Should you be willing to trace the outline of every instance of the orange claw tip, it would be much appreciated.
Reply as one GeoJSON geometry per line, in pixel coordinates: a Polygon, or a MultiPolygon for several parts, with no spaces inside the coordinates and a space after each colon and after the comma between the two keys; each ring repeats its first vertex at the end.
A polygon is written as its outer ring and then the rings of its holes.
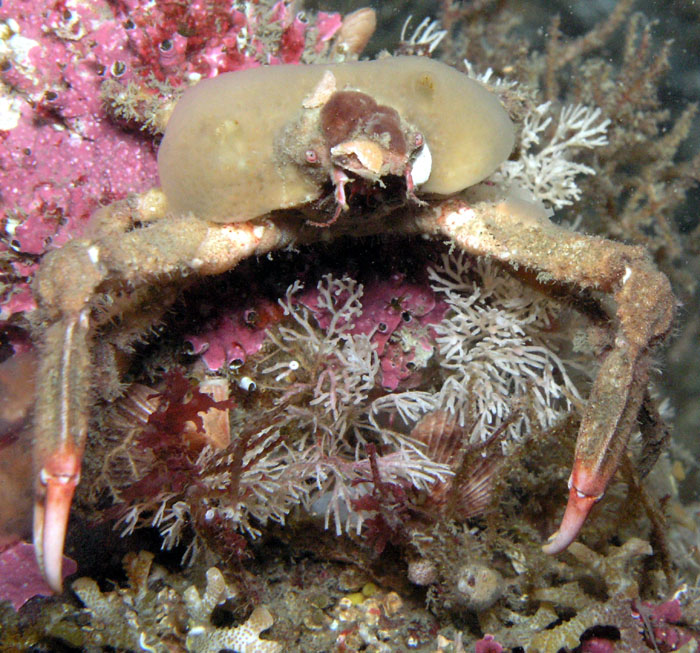
{"type": "Polygon", "coordinates": [[[562,552],[575,540],[593,505],[601,498],[602,494],[595,496],[586,495],[578,490],[572,483],[569,490],[569,496],[566,509],[560,527],[548,540],[542,549],[545,553],[552,555],[562,552]]]}
{"type": "Polygon", "coordinates": [[[33,535],[35,552],[38,566],[50,587],[56,592],[62,592],[62,572],[63,552],[69,514],[73,495],[79,479],[79,473],[74,466],[72,472],[55,475],[49,475],[44,467],[40,479],[43,489],[37,495],[34,510],[34,522],[33,535]]]}

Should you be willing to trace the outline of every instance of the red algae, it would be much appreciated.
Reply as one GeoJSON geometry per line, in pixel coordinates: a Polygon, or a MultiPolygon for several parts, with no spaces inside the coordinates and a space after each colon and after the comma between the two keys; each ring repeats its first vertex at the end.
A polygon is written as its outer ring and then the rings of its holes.
{"type": "MultiPolygon", "coordinates": [[[[19,610],[27,601],[36,596],[51,596],[54,592],[45,581],[36,563],[33,545],[25,542],[19,542],[0,552],[0,601],[10,601],[15,610],[19,610]]],[[[77,569],[77,564],[72,560],[64,556],[63,561],[63,578],[72,575],[77,569]]]]}
{"type": "Polygon", "coordinates": [[[0,6],[0,64],[0,165],[4,179],[0,215],[4,228],[0,254],[5,252],[13,271],[13,282],[0,289],[0,320],[36,307],[28,289],[39,256],[82,234],[92,211],[134,192],[142,192],[158,184],[153,138],[130,125],[118,124],[105,106],[103,83],[109,81],[131,86],[145,96],[170,98],[174,89],[226,71],[239,70],[267,63],[300,63],[310,28],[316,30],[308,45],[320,53],[340,27],[339,14],[318,14],[316,25],[291,11],[287,2],[279,2],[270,10],[259,8],[247,13],[229,9],[220,3],[201,1],[186,3],[94,2],[74,6],[51,0],[30,3],[10,0],[0,6]]]}

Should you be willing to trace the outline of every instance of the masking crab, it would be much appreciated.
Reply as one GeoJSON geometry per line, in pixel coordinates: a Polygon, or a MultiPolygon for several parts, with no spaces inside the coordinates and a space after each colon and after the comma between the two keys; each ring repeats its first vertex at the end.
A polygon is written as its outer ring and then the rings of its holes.
{"type": "Polygon", "coordinates": [[[280,249],[345,236],[360,237],[387,232],[445,238],[471,254],[493,258],[514,272],[546,278],[551,286],[574,293],[590,290],[611,295],[616,305],[612,341],[593,383],[580,425],[566,510],[560,528],[543,548],[551,554],[564,550],[577,535],[593,504],[600,499],[619,464],[646,393],[652,349],[669,333],[675,304],[667,278],[655,268],[644,249],[573,232],[551,223],[541,205],[524,199],[514,190],[483,182],[512,151],[515,129],[497,97],[453,68],[422,57],[398,57],[369,62],[311,66],[277,66],[226,74],[199,84],[186,92],[173,111],[158,155],[162,188],[103,207],[93,216],[91,233],[46,256],[34,283],[43,325],[35,426],[36,499],[33,535],[38,561],[51,586],[60,591],[62,550],[72,496],[78,481],[91,413],[94,357],[117,374],[117,359],[98,337],[101,327],[116,316],[129,316],[130,329],[145,331],[189,277],[223,274],[244,259],[280,249]]]}

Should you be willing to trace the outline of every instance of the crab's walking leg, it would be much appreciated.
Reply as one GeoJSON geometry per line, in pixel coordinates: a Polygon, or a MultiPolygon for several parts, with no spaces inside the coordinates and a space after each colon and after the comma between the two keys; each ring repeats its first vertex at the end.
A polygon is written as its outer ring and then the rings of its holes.
{"type": "Polygon", "coordinates": [[[575,539],[591,508],[601,497],[618,467],[641,406],[647,384],[651,348],[670,332],[675,303],[668,280],[652,263],[644,249],[575,233],[551,223],[536,207],[524,202],[494,198],[487,202],[482,197],[472,205],[465,200],[456,200],[420,216],[422,230],[443,233],[468,252],[494,258],[515,269],[525,268],[556,282],[612,294],[617,304],[614,345],[607,354],[595,379],[583,416],[578,436],[566,510],[560,527],[544,547],[545,552],[554,554],[563,550],[575,539]]]}
{"type": "Polygon", "coordinates": [[[34,431],[35,443],[36,495],[34,515],[34,541],[38,564],[52,588],[59,592],[62,584],[61,563],[67,522],[73,493],[79,480],[82,455],[87,435],[91,397],[91,355],[95,326],[91,311],[92,298],[111,284],[157,284],[159,280],[192,273],[216,274],[232,268],[242,259],[285,245],[291,236],[273,225],[211,224],[191,218],[169,218],[130,232],[91,240],[75,240],[46,257],[36,278],[35,292],[47,326],[41,348],[34,431]]]}
{"type": "Polygon", "coordinates": [[[87,394],[89,390],[89,322],[88,301],[102,275],[91,260],[91,249],[78,240],[50,255],[36,278],[35,291],[40,301],[50,303],[53,310],[46,318],[51,322],[46,329],[40,352],[34,425],[35,496],[34,519],[34,545],[38,563],[51,587],[59,591],[62,582],[61,567],[63,546],[70,507],[74,491],[79,481],[81,461],[87,433],[87,394]],[[72,293],[64,292],[67,284],[72,284],[72,293]]]}
{"type": "Polygon", "coordinates": [[[67,521],[73,494],[80,477],[80,466],[87,430],[85,414],[79,410],[80,399],[71,395],[71,390],[77,387],[86,388],[84,377],[90,368],[85,346],[89,319],[85,310],[49,328],[46,339],[48,355],[43,358],[40,370],[44,391],[48,391],[53,397],[51,412],[46,412],[46,405],[41,406],[42,413],[37,415],[37,423],[51,424],[52,438],[37,438],[35,458],[38,469],[35,492],[34,531],[35,549],[39,566],[45,570],[46,579],[53,589],[60,588],[62,553],[67,521]]]}

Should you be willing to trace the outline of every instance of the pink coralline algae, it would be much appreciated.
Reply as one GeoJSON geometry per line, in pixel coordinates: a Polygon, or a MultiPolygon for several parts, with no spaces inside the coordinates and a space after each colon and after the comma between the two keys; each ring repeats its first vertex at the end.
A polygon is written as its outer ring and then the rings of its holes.
{"type": "MultiPolygon", "coordinates": [[[[16,611],[34,596],[49,596],[53,594],[53,590],[47,584],[36,563],[33,545],[25,542],[19,542],[0,552],[0,601],[9,601],[16,611]]],[[[78,567],[73,560],[64,556],[63,561],[63,578],[74,574],[78,567]]]]}
{"type": "Polygon", "coordinates": [[[110,80],[134,87],[145,96],[171,97],[174,89],[220,73],[265,64],[301,62],[303,53],[324,51],[341,25],[340,15],[323,13],[310,17],[292,13],[290,2],[278,2],[272,6],[250,2],[245,12],[211,1],[149,3],[136,1],[76,3],[46,0],[40,1],[5,0],[0,7],[0,163],[3,179],[0,215],[3,231],[0,247],[4,279],[0,286],[0,320],[34,309],[29,287],[40,255],[81,234],[91,213],[98,207],[157,185],[156,150],[152,137],[129,124],[128,129],[109,115],[102,97],[103,83],[110,80]]]}
{"type": "Polygon", "coordinates": [[[475,653],[502,653],[504,650],[502,646],[498,643],[492,635],[485,635],[484,637],[476,642],[474,649],[475,653]]]}
{"type": "Polygon", "coordinates": [[[121,25],[116,18],[103,19],[108,3],[85,5],[70,10],[60,3],[10,2],[0,7],[0,20],[4,21],[5,36],[0,79],[3,83],[0,110],[0,167],[3,171],[2,215],[5,237],[0,245],[0,251],[14,250],[11,264],[17,280],[0,298],[1,317],[6,319],[14,313],[30,310],[33,305],[28,289],[38,256],[81,233],[89,216],[96,207],[124,196],[131,191],[142,191],[154,185],[156,178],[155,154],[151,141],[138,134],[124,132],[108,119],[100,98],[100,86],[118,60],[132,60],[121,25]]]}
{"type": "Polygon", "coordinates": [[[580,648],[581,653],[614,653],[616,649],[616,644],[612,641],[607,639],[596,637],[585,640],[582,644],[580,648]]]}
{"type": "Polygon", "coordinates": [[[278,305],[265,299],[259,299],[252,305],[223,315],[197,335],[192,335],[185,337],[193,354],[200,354],[208,369],[218,371],[226,367],[236,368],[244,364],[247,358],[260,350],[269,327],[281,319],[282,311],[278,305]]]}
{"type": "Polygon", "coordinates": [[[645,636],[654,646],[657,650],[670,651],[678,650],[693,639],[697,639],[697,633],[691,631],[683,626],[684,619],[681,605],[679,599],[674,599],[658,604],[644,603],[638,603],[633,611],[633,616],[639,619],[642,625],[645,636]]]}
{"type": "Polygon", "coordinates": [[[224,72],[254,67],[262,64],[301,63],[313,27],[314,33],[313,51],[320,53],[341,26],[341,15],[321,12],[316,16],[308,17],[303,13],[293,14],[290,2],[279,1],[270,7],[262,3],[247,3],[244,11],[232,9],[230,4],[208,0],[185,3],[166,2],[152,3],[125,0],[116,4],[125,20],[125,27],[130,47],[144,64],[137,72],[144,78],[153,73],[160,81],[167,80],[176,84],[193,77],[212,77],[224,72]]]}
{"type": "MultiPolygon", "coordinates": [[[[430,286],[407,282],[403,274],[394,274],[387,280],[374,281],[366,285],[362,297],[362,313],[349,331],[353,335],[368,334],[380,358],[383,388],[390,391],[396,390],[401,383],[404,389],[414,386],[410,381],[415,369],[414,358],[422,353],[426,358],[433,354],[434,332],[429,327],[439,322],[447,310],[447,304],[437,298],[430,286]],[[404,338],[399,339],[397,331],[402,327],[404,338]]],[[[318,290],[312,289],[300,295],[296,300],[313,312],[318,324],[322,329],[328,326],[331,316],[318,308],[318,290]]]]}
{"type": "MultiPolygon", "coordinates": [[[[414,378],[416,356],[428,358],[433,355],[435,334],[430,327],[442,320],[448,305],[436,296],[430,286],[406,281],[405,275],[398,273],[385,280],[372,281],[365,286],[361,301],[363,313],[356,319],[348,333],[369,335],[380,359],[382,388],[392,391],[401,386],[404,390],[418,384],[419,377],[414,378]]],[[[229,311],[196,334],[185,337],[193,354],[200,354],[208,369],[212,371],[219,371],[226,367],[238,368],[261,349],[268,330],[284,317],[279,305],[264,299],[258,299],[254,304],[229,311]]],[[[301,305],[310,310],[318,327],[322,330],[327,329],[333,316],[319,306],[319,290],[314,286],[293,297],[293,305],[301,305]]]]}

